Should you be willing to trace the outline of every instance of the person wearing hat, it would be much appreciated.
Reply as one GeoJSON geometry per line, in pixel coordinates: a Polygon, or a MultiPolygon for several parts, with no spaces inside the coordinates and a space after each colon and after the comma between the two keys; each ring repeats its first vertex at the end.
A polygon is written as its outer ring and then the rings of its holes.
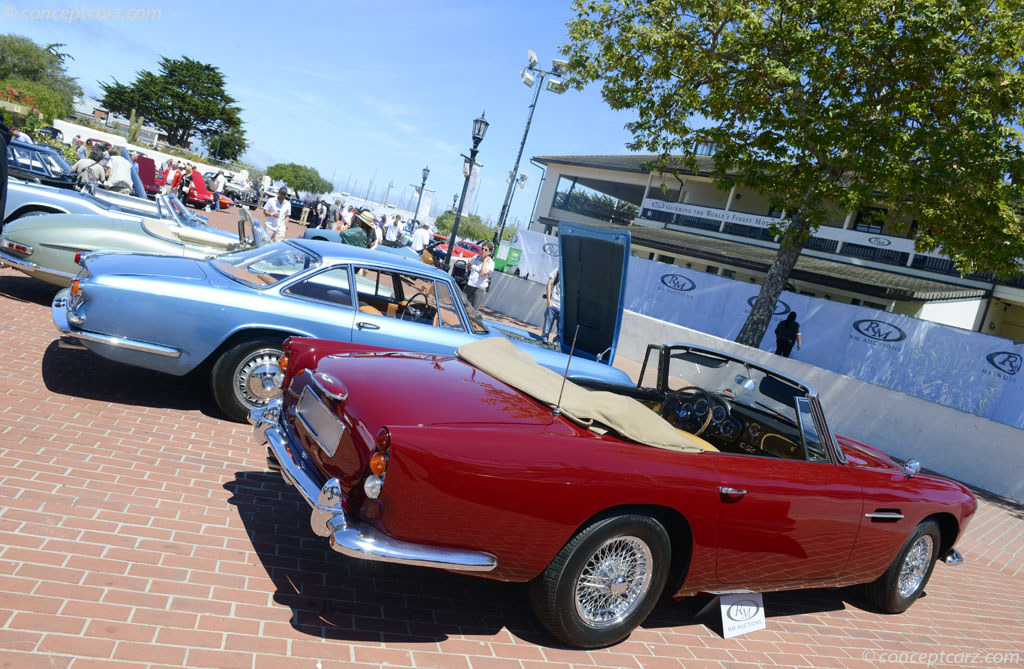
{"type": "Polygon", "coordinates": [[[372,212],[367,209],[363,209],[353,217],[353,224],[347,229],[340,233],[340,239],[341,243],[347,244],[363,248],[372,248],[371,244],[375,243],[375,218],[372,212]]]}
{"type": "Polygon", "coordinates": [[[281,241],[285,238],[287,218],[291,210],[291,204],[287,198],[288,192],[287,187],[281,187],[278,192],[277,197],[269,199],[264,206],[264,211],[266,215],[266,226],[273,242],[281,241]]]}

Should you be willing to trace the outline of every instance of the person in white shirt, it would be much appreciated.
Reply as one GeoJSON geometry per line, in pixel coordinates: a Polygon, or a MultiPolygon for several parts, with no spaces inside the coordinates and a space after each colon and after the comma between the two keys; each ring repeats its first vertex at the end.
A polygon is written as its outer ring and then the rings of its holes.
{"type": "Polygon", "coordinates": [[[423,249],[429,244],[430,238],[429,230],[426,224],[420,224],[420,227],[412,234],[411,249],[417,253],[422,253],[423,249]]]}
{"type": "Polygon", "coordinates": [[[132,192],[131,163],[120,154],[114,153],[109,160],[105,172],[106,181],[104,187],[109,190],[116,192],[129,194],[132,192]]]}
{"type": "Polygon", "coordinates": [[[12,138],[17,141],[24,143],[30,144],[34,144],[34,143],[30,136],[19,128],[15,127],[12,130],[12,138]]]}
{"type": "Polygon", "coordinates": [[[543,328],[541,333],[541,337],[544,341],[548,341],[548,337],[553,330],[555,334],[554,343],[558,345],[561,341],[560,318],[560,299],[559,270],[557,268],[550,273],[546,289],[546,293],[547,307],[545,311],[543,328]]]}
{"type": "Polygon", "coordinates": [[[276,198],[269,199],[264,206],[264,211],[267,217],[266,221],[266,225],[271,236],[271,241],[276,242],[284,239],[286,231],[286,221],[291,209],[291,204],[287,197],[288,192],[286,188],[282,187],[279,190],[276,198]]]}
{"type": "Polygon", "coordinates": [[[213,184],[213,194],[212,192],[213,200],[213,209],[216,211],[220,211],[220,195],[224,190],[226,182],[223,170],[219,170],[213,184]]]}
{"type": "Polygon", "coordinates": [[[481,306],[489,285],[490,277],[494,269],[494,262],[492,258],[493,246],[492,242],[484,242],[481,246],[482,252],[472,259],[469,264],[469,276],[466,288],[464,292],[475,310],[479,310],[481,306]]]}
{"type": "Polygon", "coordinates": [[[400,227],[400,220],[397,216],[393,216],[386,224],[384,230],[384,245],[391,247],[399,247],[400,227]]]}

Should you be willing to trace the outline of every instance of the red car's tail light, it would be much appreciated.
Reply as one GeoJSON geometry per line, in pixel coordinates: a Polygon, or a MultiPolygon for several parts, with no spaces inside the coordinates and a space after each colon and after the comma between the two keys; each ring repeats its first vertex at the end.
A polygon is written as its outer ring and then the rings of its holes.
{"type": "Polygon", "coordinates": [[[375,440],[375,445],[377,450],[383,453],[389,450],[391,441],[389,429],[385,426],[378,431],[375,440]]]}

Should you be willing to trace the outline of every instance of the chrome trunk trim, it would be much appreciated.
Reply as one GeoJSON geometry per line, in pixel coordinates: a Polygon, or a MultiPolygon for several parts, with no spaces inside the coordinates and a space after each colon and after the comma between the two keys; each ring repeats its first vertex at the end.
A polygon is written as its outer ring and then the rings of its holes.
{"type": "Polygon", "coordinates": [[[276,399],[264,408],[252,410],[248,420],[254,427],[254,435],[258,443],[266,443],[280,467],[282,477],[294,487],[312,509],[310,526],[317,535],[330,538],[331,547],[336,551],[353,558],[458,571],[480,572],[493,570],[497,565],[497,557],[485,552],[419,544],[398,540],[359,520],[357,516],[344,509],[345,496],[337,479],[331,479],[321,487],[300,467],[288,450],[302,447],[296,444],[290,444],[281,423],[281,399],[276,399]]]}

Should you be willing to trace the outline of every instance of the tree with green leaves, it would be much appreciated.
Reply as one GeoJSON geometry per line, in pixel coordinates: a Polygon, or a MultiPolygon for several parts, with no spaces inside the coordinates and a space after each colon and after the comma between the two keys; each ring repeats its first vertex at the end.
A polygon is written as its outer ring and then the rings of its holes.
{"type": "Polygon", "coordinates": [[[306,192],[316,194],[328,193],[334,190],[333,184],[322,178],[314,168],[292,163],[278,163],[267,168],[266,173],[271,179],[283,181],[292,189],[297,192],[306,192]]]}
{"type": "Polygon", "coordinates": [[[73,111],[74,98],[81,95],[82,91],[76,80],[67,73],[63,62],[71,57],[59,50],[65,45],[59,43],[40,46],[30,39],[15,35],[0,35],[0,85],[32,94],[40,103],[35,107],[44,113],[44,121],[69,115],[73,111]]]}
{"type": "Polygon", "coordinates": [[[566,50],[575,87],[600,81],[604,98],[613,109],[635,109],[638,118],[626,126],[635,136],[628,148],[658,153],[661,167],[680,163],[695,171],[694,145],[706,142],[717,146],[712,177],[721,188],[740,187],[759,193],[788,215],[773,231],[781,236],[780,248],[737,342],[759,346],[776,302],[811,232],[828,219],[870,204],[888,208],[892,221],[917,221],[915,244],[920,252],[941,248],[964,273],[983,269],[1005,275],[1019,274],[1024,250],[1020,205],[1024,198],[1024,156],[1019,129],[1024,121],[1024,4],[973,0],[621,0],[614,2],[575,0],[566,50]]]}
{"type": "Polygon", "coordinates": [[[100,101],[108,110],[127,117],[133,108],[150,124],[167,134],[169,144],[186,147],[196,136],[207,142],[212,138],[230,131],[241,129],[240,109],[233,98],[225,91],[225,80],[219,68],[185,57],[178,59],[161,57],[159,62],[160,72],[140,71],[132,84],[122,84],[115,79],[112,83],[98,82],[104,94],[100,101]]]}
{"type": "MultiPolygon", "coordinates": [[[[463,239],[476,240],[489,240],[493,238],[495,231],[492,227],[486,225],[477,214],[465,214],[460,218],[459,229],[459,237],[463,239]]],[[[435,225],[438,233],[449,235],[453,227],[455,216],[454,211],[446,211],[435,219],[435,225]]]]}
{"type": "Polygon", "coordinates": [[[222,133],[209,138],[207,144],[210,156],[217,159],[226,161],[237,160],[247,149],[249,145],[244,129],[240,126],[236,128],[230,128],[222,133]]]}

